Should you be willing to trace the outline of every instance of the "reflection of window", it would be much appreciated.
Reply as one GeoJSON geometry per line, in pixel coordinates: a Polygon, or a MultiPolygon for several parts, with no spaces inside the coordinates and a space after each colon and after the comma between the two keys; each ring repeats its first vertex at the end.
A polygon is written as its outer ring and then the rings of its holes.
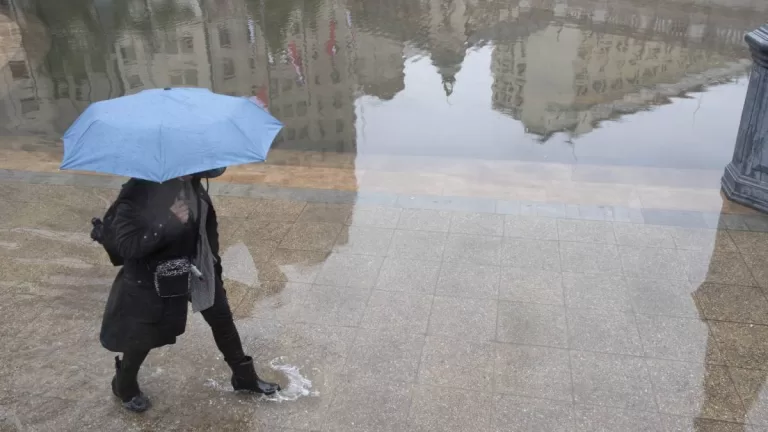
{"type": "Polygon", "coordinates": [[[192,36],[186,35],[181,40],[181,51],[188,54],[194,52],[194,39],[192,36]]]}
{"type": "Polygon", "coordinates": [[[219,25],[218,29],[219,37],[220,47],[227,48],[231,47],[231,35],[229,29],[227,29],[225,25],[219,25]]]}
{"type": "Polygon", "coordinates": [[[296,114],[299,116],[305,116],[307,113],[307,105],[306,101],[302,101],[297,103],[296,108],[296,114]]]}
{"type": "Polygon", "coordinates": [[[320,135],[321,138],[324,138],[326,134],[323,124],[323,122],[322,120],[318,120],[318,122],[317,122],[320,135]]]}
{"type": "Polygon", "coordinates": [[[127,63],[135,62],[137,58],[136,57],[136,52],[133,46],[124,46],[120,48],[122,57],[124,62],[127,63]]]}
{"type": "Polygon", "coordinates": [[[24,79],[29,78],[29,72],[26,65],[25,61],[10,61],[8,63],[11,70],[12,75],[13,79],[24,79]]]}
{"type": "Polygon", "coordinates": [[[83,84],[81,84],[76,86],[75,91],[75,99],[78,101],[85,101],[86,99],[85,92],[85,88],[83,84]]]}
{"type": "Polygon", "coordinates": [[[594,90],[598,93],[603,93],[605,89],[605,80],[598,80],[594,82],[592,86],[594,90]]]}
{"type": "Polygon", "coordinates": [[[280,107],[276,106],[271,108],[271,114],[276,117],[280,117],[281,113],[281,111],[280,107]]]}
{"type": "Polygon", "coordinates": [[[173,86],[179,86],[183,85],[183,80],[182,76],[180,72],[175,72],[177,73],[172,73],[169,78],[170,78],[170,85],[173,86]]]}
{"type": "Polygon", "coordinates": [[[296,132],[295,129],[291,128],[288,128],[286,131],[286,139],[290,140],[294,140],[296,136],[296,132]]]}
{"type": "Polygon", "coordinates": [[[187,69],[182,71],[180,70],[172,71],[170,75],[170,84],[173,86],[198,86],[198,75],[197,70],[193,69],[187,69]]]}
{"type": "Polygon", "coordinates": [[[315,84],[317,85],[321,85],[320,77],[319,75],[315,75],[315,84]]]}
{"type": "Polygon", "coordinates": [[[527,64],[525,63],[520,63],[518,64],[517,65],[517,73],[518,75],[522,75],[526,72],[527,66],[527,64]]]}
{"type": "Polygon", "coordinates": [[[179,50],[178,49],[178,43],[176,35],[172,33],[166,33],[165,44],[165,50],[167,54],[178,54],[179,50]]]}
{"type": "Polygon", "coordinates": [[[292,89],[293,85],[293,81],[290,79],[285,79],[283,80],[282,91],[289,91],[292,89]]]}
{"type": "Polygon", "coordinates": [[[34,98],[26,98],[21,100],[21,110],[23,115],[33,112],[39,111],[39,101],[34,98]]]}
{"type": "Polygon", "coordinates": [[[103,57],[98,54],[100,53],[92,53],[90,57],[90,67],[93,72],[106,72],[106,64],[103,57]]]}
{"type": "Polygon", "coordinates": [[[317,110],[318,114],[322,114],[324,105],[323,104],[323,99],[320,97],[318,97],[316,101],[317,110]]]}
{"type": "Polygon", "coordinates": [[[227,79],[233,78],[235,75],[235,65],[233,59],[229,58],[224,58],[223,61],[223,70],[224,78],[227,79]]]}
{"type": "Polygon", "coordinates": [[[198,84],[198,74],[197,70],[193,69],[188,69],[184,71],[184,81],[185,85],[190,86],[197,86],[198,84]]]}
{"type": "Polygon", "coordinates": [[[294,116],[294,110],[292,105],[290,104],[286,104],[283,108],[284,117],[289,118],[295,117],[294,116]]]}
{"type": "Polygon", "coordinates": [[[339,84],[340,82],[340,73],[336,70],[335,69],[331,72],[330,77],[331,75],[331,81],[335,84],[339,84]]]}
{"type": "Polygon", "coordinates": [[[270,79],[270,92],[273,96],[277,97],[279,94],[279,82],[277,78],[274,78],[270,79]]]}
{"type": "Polygon", "coordinates": [[[334,94],[333,99],[333,104],[334,108],[339,109],[342,107],[342,95],[340,91],[336,91],[334,94]]]}
{"type": "Polygon", "coordinates": [[[344,122],[340,119],[336,119],[336,133],[342,133],[344,130],[344,122]]]}
{"type": "Polygon", "coordinates": [[[69,84],[65,81],[55,80],[54,83],[55,88],[54,95],[55,93],[55,98],[59,99],[64,98],[69,98],[69,84]]]}
{"type": "Polygon", "coordinates": [[[131,89],[137,88],[142,86],[142,82],[140,77],[137,75],[132,75],[127,78],[128,84],[131,89]]]}
{"type": "Polygon", "coordinates": [[[249,60],[250,69],[254,70],[255,68],[256,70],[256,62],[254,58],[252,57],[250,57],[249,60]]]}
{"type": "Polygon", "coordinates": [[[299,139],[307,139],[309,135],[309,133],[308,126],[305,126],[301,128],[299,132],[299,139]]]}

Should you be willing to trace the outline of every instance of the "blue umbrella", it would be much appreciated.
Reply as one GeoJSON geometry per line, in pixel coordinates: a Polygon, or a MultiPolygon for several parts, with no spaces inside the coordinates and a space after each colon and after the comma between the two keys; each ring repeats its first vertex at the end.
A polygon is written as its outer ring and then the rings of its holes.
{"type": "Polygon", "coordinates": [[[138,178],[156,182],[163,182],[173,178],[217,168],[239,164],[264,161],[275,137],[282,127],[280,122],[249,99],[215,94],[206,89],[191,88],[145,90],[137,94],[99,102],[89,106],[64,135],[64,157],[60,169],[91,171],[138,178]]]}

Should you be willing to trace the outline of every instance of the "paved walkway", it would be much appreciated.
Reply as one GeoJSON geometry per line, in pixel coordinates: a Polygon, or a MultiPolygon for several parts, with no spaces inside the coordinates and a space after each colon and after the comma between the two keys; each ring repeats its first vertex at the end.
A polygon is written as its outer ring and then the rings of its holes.
{"type": "Polygon", "coordinates": [[[258,185],[211,184],[219,214],[227,288],[248,353],[256,358],[262,374],[289,384],[285,374],[269,366],[296,365],[313,386],[295,401],[274,402],[235,394],[228,389],[228,372],[201,317],[195,313],[178,345],[153,352],[139,379],[156,406],[143,416],[122,411],[110,395],[112,356],[100,347],[97,338],[105,298],[116,271],[87,236],[90,217],[100,215],[115,195],[119,180],[98,176],[2,171],[0,177],[0,332],[0,380],[7,391],[0,393],[0,430],[47,431],[596,431],[756,431],[768,429],[768,391],[763,389],[768,373],[768,219],[735,205],[701,209],[565,202],[399,193],[395,190],[328,191],[258,185]]]}

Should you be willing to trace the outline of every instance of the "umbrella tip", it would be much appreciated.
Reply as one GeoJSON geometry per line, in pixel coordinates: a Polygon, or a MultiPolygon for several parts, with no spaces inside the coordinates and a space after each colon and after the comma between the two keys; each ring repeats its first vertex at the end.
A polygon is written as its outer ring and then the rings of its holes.
{"type": "Polygon", "coordinates": [[[172,89],[169,87],[166,87],[163,89],[167,91],[170,90],[172,89]]]}

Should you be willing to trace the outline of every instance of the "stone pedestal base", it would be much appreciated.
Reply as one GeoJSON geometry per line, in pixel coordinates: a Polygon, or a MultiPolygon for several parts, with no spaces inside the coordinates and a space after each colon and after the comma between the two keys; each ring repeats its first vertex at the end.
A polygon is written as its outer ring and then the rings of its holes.
{"type": "Polygon", "coordinates": [[[750,76],[750,80],[742,115],[732,161],[727,165],[722,181],[722,188],[727,198],[738,203],[768,213],[768,24],[760,28],[746,35],[745,39],[750,48],[754,64],[750,76]]]}
{"type": "Polygon", "coordinates": [[[740,175],[733,165],[729,164],[726,168],[722,180],[722,188],[724,193],[728,199],[742,205],[768,213],[768,184],[759,181],[747,176],[740,175]]]}

